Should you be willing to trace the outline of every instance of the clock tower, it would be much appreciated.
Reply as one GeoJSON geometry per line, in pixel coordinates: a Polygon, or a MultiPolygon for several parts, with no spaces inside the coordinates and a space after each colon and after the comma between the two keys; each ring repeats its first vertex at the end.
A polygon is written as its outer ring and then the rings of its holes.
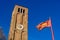
{"type": "Polygon", "coordinates": [[[16,5],[12,13],[12,16],[10,28],[8,39],[9,40],[28,40],[28,8],[27,8],[20,6],[16,5]]]}

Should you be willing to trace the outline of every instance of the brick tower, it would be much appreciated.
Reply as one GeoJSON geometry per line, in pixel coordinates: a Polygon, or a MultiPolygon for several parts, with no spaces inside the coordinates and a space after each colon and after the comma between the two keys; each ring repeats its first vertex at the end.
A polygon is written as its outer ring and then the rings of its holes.
{"type": "Polygon", "coordinates": [[[10,28],[8,39],[9,40],[28,40],[28,8],[27,8],[20,6],[16,5],[13,11],[12,16],[10,28]]]}

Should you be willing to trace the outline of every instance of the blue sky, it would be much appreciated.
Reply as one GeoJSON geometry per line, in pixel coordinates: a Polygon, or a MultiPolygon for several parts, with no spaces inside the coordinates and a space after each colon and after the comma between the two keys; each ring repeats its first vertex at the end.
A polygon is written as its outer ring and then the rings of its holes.
{"type": "Polygon", "coordinates": [[[38,24],[44,21],[48,20],[49,17],[51,17],[52,21],[52,28],[53,26],[55,40],[60,40],[60,0],[0,0],[0,26],[1,26],[6,37],[7,39],[8,37],[8,36],[10,25],[12,12],[14,8],[15,5],[19,5],[27,7],[29,9],[28,14],[29,18],[28,16],[28,40],[52,40],[50,28],[44,28],[43,30],[39,31],[36,27],[38,24]]]}

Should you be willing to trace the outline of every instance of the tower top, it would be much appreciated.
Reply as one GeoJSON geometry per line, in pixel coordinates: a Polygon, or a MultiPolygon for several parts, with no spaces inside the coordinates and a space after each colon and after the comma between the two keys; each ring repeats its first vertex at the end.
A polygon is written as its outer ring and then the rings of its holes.
{"type": "Polygon", "coordinates": [[[21,13],[28,13],[28,8],[22,6],[16,5],[15,5],[14,9],[13,14],[21,13]],[[15,12],[16,13],[14,13],[14,12],[15,12]]]}
{"type": "Polygon", "coordinates": [[[28,9],[28,8],[23,6],[15,5],[15,7],[19,8],[23,8],[28,9]]]}

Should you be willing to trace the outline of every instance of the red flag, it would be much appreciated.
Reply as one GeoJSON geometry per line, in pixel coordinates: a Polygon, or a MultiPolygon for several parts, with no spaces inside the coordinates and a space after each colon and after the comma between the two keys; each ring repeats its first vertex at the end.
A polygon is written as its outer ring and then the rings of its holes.
{"type": "Polygon", "coordinates": [[[40,31],[41,30],[46,27],[51,27],[51,19],[48,20],[37,25],[37,27],[40,31]]]}
{"type": "Polygon", "coordinates": [[[37,27],[40,31],[41,30],[46,27],[50,27],[52,35],[52,40],[54,40],[54,35],[52,27],[51,19],[49,18],[50,19],[37,25],[37,27]]]}

